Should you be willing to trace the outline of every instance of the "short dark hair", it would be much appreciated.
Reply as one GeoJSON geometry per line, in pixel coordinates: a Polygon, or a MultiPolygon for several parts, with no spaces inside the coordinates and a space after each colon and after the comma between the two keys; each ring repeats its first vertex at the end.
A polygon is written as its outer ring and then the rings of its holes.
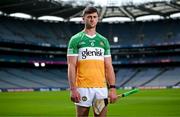
{"type": "Polygon", "coordinates": [[[83,16],[85,16],[87,14],[95,13],[96,12],[99,16],[98,11],[95,7],[91,6],[89,6],[85,8],[83,12],[83,16]]]}

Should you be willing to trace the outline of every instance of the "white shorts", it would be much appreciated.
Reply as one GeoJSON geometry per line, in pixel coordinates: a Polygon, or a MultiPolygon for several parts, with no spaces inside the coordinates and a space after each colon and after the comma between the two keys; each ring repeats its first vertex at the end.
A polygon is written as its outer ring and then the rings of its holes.
{"type": "Polygon", "coordinates": [[[78,103],[74,103],[77,105],[81,106],[88,107],[92,106],[93,100],[98,99],[104,99],[108,97],[108,92],[107,88],[79,88],[77,89],[80,94],[81,98],[80,102],[78,103]]]}

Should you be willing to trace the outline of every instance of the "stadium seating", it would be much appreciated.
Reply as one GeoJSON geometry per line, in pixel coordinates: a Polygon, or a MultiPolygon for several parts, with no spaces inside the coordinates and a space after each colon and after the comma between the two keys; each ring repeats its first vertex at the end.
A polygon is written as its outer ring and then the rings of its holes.
{"type": "MultiPolygon", "coordinates": [[[[179,43],[180,33],[179,27],[180,27],[180,19],[173,20],[169,20],[144,22],[112,23],[100,23],[97,28],[98,32],[108,38],[111,44],[112,45],[116,45],[132,47],[132,45],[136,45],[141,44],[147,46],[151,45],[179,43]],[[113,42],[113,37],[115,36],[119,38],[119,42],[113,42]]],[[[8,17],[0,16],[0,42],[11,42],[15,44],[18,43],[39,44],[62,45],[67,45],[68,42],[71,36],[83,29],[83,24],[79,24],[72,22],[60,22],[56,23],[50,22],[46,22],[35,20],[30,20],[16,19],[8,17]]],[[[20,88],[59,87],[68,88],[67,75],[67,70],[63,68],[57,69],[48,69],[44,68],[40,69],[32,68],[14,68],[0,67],[0,88],[20,88]]],[[[178,67],[166,67],[168,68],[154,67],[145,68],[141,67],[127,68],[122,68],[116,67],[117,71],[116,73],[117,87],[140,87],[173,86],[180,86],[180,68],[178,67]]],[[[65,54],[61,55],[64,57],[58,56],[53,58],[49,58],[44,56],[35,55],[31,56],[27,54],[25,55],[14,54],[10,55],[2,53],[0,58],[1,62],[5,61],[29,61],[37,60],[56,61],[66,61],[65,54]]],[[[138,61],[142,61],[146,60],[146,62],[155,61],[153,62],[164,60],[169,60],[173,61],[180,60],[179,56],[174,55],[162,56],[145,56],[144,57],[135,56],[127,58],[127,56],[119,57],[114,62],[124,62],[125,64],[129,64],[129,61],[135,63],[138,61]]]]}
{"type": "Polygon", "coordinates": [[[169,69],[155,79],[144,86],[175,86],[176,83],[180,81],[180,77],[179,79],[180,73],[180,68],[171,68],[169,69]]]}
{"type": "MultiPolygon", "coordinates": [[[[67,73],[66,69],[48,69],[22,68],[1,68],[0,71],[0,88],[42,88],[53,87],[68,88],[67,73]]],[[[116,82],[117,87],[160,87],[165,86],[163,87],[175,86],[179,86],[180,78],[179,80],[180,72],[180,68],[176,67],[172,67],[168,68],[134,68],[136,69],[130,68],[120,68],[116,74],[116,78],[117,84],[116,82]]]]}
{"type": "Polygon", "coordinates": [[[170,87],[174,86],[179,85],[180,77],[179,79],[180,73],[180,68],[178,67],[163,68],[157,67],[158,68],[154,67],[156,68],[137,68],[135,69],[131,68],[119,69],[116,75],[117,80],[116,78],[117,84],[115,84],[119,87],[170,87]]]}
{"type": "MultiPolygon", "coordinates": [[[[97,28],[97,31],[109,39],[110,43],[114,45],[130,46],[135,45],[141,44],[146,45],[153,45],[165,43],[177,43],[179,42],[180,32],[178,29],[180,26],[179,20],[178,19],[174,20],[163,20],[147,22],[141,22],[119,23],[115,24],[117,23],[112,24],[106,23],[100,23],[97,28]],[[118,37],[119,41],[117,42],[113,42],[113,37],[116,37],[114,36],[118,37]]],[[[40,21],[34,20],[23,20],[6,17],[1,16],[0,29],[0,41],[7,41],[20,42],[36,44],[48,43],[54,45],[62,45],[62,44],[66,45],[70,37],[76,33],[83,29],[83,24],[77,24],[73,22],[67,22],[69,23],[64,22],[54,23],[40,21]]]]}
{"type": "Polygon", "coordinates": [[[59,69],[42,69],[24,68],[1,68],[0,71],[0,88],[34,88],[53,87],[68,88],[68,84],[67,79],[66,72],[63,72],[59,69]]]}

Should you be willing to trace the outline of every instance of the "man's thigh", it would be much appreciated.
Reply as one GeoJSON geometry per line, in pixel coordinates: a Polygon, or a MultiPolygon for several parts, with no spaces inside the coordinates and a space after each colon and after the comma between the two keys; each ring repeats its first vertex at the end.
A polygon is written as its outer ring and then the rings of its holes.
{"type": "Polygon", "coordinates": [[[76,109],[77,113],[77,117],[88,117],[89,113],[89,111],[90,107],[86,107],[80,106],[77,105],[76,107],[77,111],[76,109]]]}

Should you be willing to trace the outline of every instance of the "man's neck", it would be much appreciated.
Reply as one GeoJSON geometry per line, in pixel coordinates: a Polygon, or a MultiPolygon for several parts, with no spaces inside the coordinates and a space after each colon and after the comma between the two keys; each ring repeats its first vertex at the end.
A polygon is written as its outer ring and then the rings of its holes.
{"type": "Polygon", "coordinates": [[[96,34],[96,32],[95,28],[89,29],[85,28],[83,31],[88,35],[92,36],[96,34]]]}

